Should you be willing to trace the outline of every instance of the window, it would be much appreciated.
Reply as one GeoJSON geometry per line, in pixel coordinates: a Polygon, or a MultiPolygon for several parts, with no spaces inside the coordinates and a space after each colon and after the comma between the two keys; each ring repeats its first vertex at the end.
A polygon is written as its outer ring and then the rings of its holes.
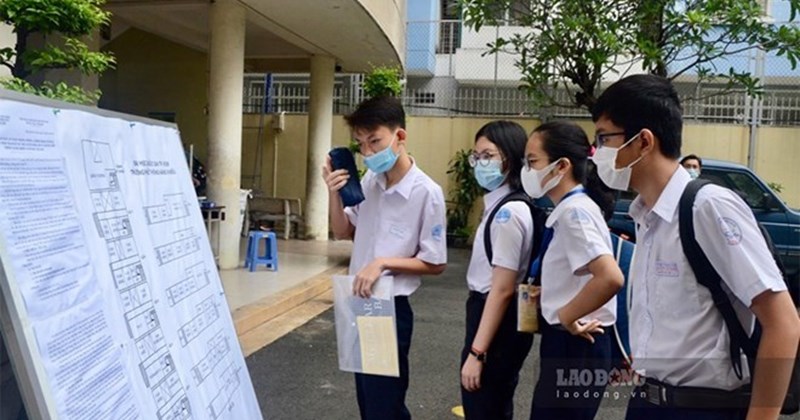
{"type": "Polygon", "coordinates": [[[414,104],[435,104],[435,92],[415,92],[414,97],[414,104]]]}
{"type": "Polygon", "coordinates": [[[708,179],[714,183],[730,189],[737,193],[752,209],[760,209],[764,207],[765,201],[765,192],[759,183],[748,174],[739,172],[725,172],[714,170],[707,170],[704,168],[701,174],[701,178],[708,179]]]}
{"type": "Polygon", "coordinates": [[[451,20],[460,18],[460,9],[458,0],[441,0],[441,16],[442,20],[451,20]]]}
{"type": "Polygon", "coordinates": [[[765,203],[765,195],[764,191],[756,181],[746,174],[740,173],[730,173],[729,177],[734,185],[734,189],[748,204],[752,208],[763,208],[765,203]]]}

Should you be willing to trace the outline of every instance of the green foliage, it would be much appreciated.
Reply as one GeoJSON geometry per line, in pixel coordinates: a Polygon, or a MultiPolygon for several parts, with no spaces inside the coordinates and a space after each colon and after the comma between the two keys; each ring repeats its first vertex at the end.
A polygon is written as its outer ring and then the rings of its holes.
{"type": "Polygon", "coordinates": [[[85,35],[90,33],[95,29],[110,22],[111,14],[99,8],[104,4],[104,0],[3,0],[0,4],[0,19],[16,28],[19,33],[20,29],[48,34],[59,33],[72,37],[85,35]]]}
{"type": "Polygon", "coordinates": [[[770,188],[777,193],[779,193],[783,192],[784,188],[785,187],[781,184],[777,182],[768,182],[768,184],[769,188],[770,188]]]}
{"type": "Polygon", "coordinates": [[[372,71],[365,76],[363,83],[364,94],[370,98],[380,96],[399,96],[402,92],[401,72],[400,69],[393,67],[380,66],[372,68],[372,71]]]}
{"type": "Polygon", "coordinates": [[[351,139],[347,147],[354,155],[360,153],[360,147],[358,143],[355,139],[351,139]]]}
{"type": "Polygon", "coordinates": [[[10,78],[12,79],[0,80],[0,87],[10,90],[37,95],[49,98],[78,104],[89,105],[95,104],[102,94],[99,90],[89,91],[85,90],[78,86],[72,86],[62,82],[55,83],[49,82],[44,82],[41,86],[37,87],[32,85],[26,81],[16,78],[10,78]]]}
{"type": "Polygon", "coordinates": [[[469,163],[469,157],[472,151],[468,149],[462,149],[456,153],[449,163],[449,168],[447,173],[452,179],[450,194],[450,202],[451,206],[447,212],[447,224],[448,232],[463,236],[469,236],[471,233],[471,229],[468,225],[469,216],[475,201],[480,196],[482,191],[474,177],[472,168],[469,163]]]}
{"type": "Polygon", "coordinates": [[[17,38],[14,48],[0,48],[0,65],[8,66],[14,79],[0,81],[4,88],[82,104],[96,103],[100,95],[100,91],[88,91],[76,86],[70,86],[62,82],[56,83],[46,82],[33,86],[28,80],[32,74],[52,69],[74,69],[88,75],[100,74],[115,65],[115,58],[107,53],[90,51],[88,47],[80,38],[92,35],[94,31],[110,22],[110,13],[101,9],[105,0],[1,0],[0,5],[0,20],[14,27],[17,38]],[[30,48],[28,39],[35,34],[43,35],[46,41],[46,46],[39,48],[30,48]]]}
{"type": "MultiPolygon", "coordinates": [[[[465,23],[476,31],[485,25],[497,25],[507,10],[514,19],[514,24],[530,28],[526,33],[502,37],[489,44],[490,53],[509,53],[517,56],[516,65],[522,72],[524,85],[537,102],[552,105],[569,105],[590,108],[595,102],[602,78],[611,74],[623,75],[637,64],[651,73],[674,79],[691,70],[698,75],[698,82],[711,81],[722,84],[726,90],[742,86],[752,97],[761,94],[761,81],[746,71],[739,72],[724,61],[725,57],[751,54],[757,49],[773,52],[785,58],[794,68],[800,59],[800,25],[770,23],[763,18],[762,2],[757,0],[711,0],[701,1],[667,0],[638,1],[624,0],[547,0],[521,3],[513,0],[461,0],[465,23]],[[552,95],[555,88],[566,89],[570,94],[571,104],[558,104],[552,95]]],[[[800,8],[800,0],[789,0],[792,20],[800,8]]]]}
{"type": "Polygon", "coordinates": [[[86,44],[74,38],[65,38],[65,48],[60,48],[49,44],[44,48],[36,50],[30,50],[25,53],[24,58],[29,67],[35,72],[47,69],[66,68],[74,68],[79,70],[85,74],[99,74],[112,67],[115,63],[115,58],[108,54],[100,52],[93,52],[89,50],[86,44]]]}

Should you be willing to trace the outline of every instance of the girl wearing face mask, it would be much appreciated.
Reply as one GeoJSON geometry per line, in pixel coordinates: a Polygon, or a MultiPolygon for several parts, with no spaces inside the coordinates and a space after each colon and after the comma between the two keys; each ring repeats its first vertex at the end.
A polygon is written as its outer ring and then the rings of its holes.
{"type": "Polygon", "coordinates": [[[566,122],[549,122],[536,128],[527,141],[525,163],[521,173],[521,181],[526,192],[533,198],[546,196],[556,205],[545,224],[546,228],[538,258],[541,262],[540,329],[542,335],[540,376],[535,388],[530,419],[593,419],[596,413],[608,378],[602,375],[610,370],[610,338],[607,331],[616,321],[616,294],[623,284],[623,276],[613,256],[607,222],[613,211],[613,201],[594,171],[590,169],[589,155],[591,147],[584,131],[575,124],[566,122]]]}
{"type": "Polygon", "coordinates": [[[513,396],[518,380],[519,371],[532,345],[533,334],[517,332],[516,307],[516,288],[525,276],[531,253],[534,229],[530,209],[525,201],[530,200],[522,192],[519,178],[527,135],[522,127],[511,121],[495,121],[485,125],[476,134],[474,148],[470,160],[477,182],[486,192],[483,199],[485,208],[481,222],[477,229],[466,280],[470,291],[466,306],[466,335],[461,362],[462,401],[466,419],[513,419],[513,396]],[[485,247],[486,229],[489,229],[490,249],[485,247]],[[486,219],[494,212],[493,220],[486,219]]]}

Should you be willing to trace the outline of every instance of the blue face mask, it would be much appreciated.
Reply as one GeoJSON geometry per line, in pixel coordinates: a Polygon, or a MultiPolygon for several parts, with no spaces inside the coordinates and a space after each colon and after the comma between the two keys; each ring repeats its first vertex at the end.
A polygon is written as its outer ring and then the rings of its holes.
{"type": "Polygon", "coordinates": [[[700,174],[696,169],[691,168],[687,170],[691,178],[692,179],[696,179],[698,178],[700,174]]]}
{"type": "Polygon", "coordinates": [[[502,185],[506,179],[506,175],[502,173],[502,161],[498,160],[489,160],[487,165],[483,166],[486,161],[479,161],[477,165],[474,168],[474,175],[479,185],[486,190],[493,191],[502,185]]]}
{"type": "Polygon", "coordinates": [[[377,174],[386,172],[393,168],[399,156],[393,151],[392,146],[394,142],[394,138],[391,143],[385,149],[370,156],[364,156],[364,163],[368,169],[377,174]]]}

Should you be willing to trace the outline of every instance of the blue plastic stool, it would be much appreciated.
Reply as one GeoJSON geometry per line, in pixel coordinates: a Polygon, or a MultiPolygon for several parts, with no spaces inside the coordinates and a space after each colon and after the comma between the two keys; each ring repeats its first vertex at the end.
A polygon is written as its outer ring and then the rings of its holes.
{"type": "Polygon", "coordinates": [[[272,232],[256,231],[249,231],[247,253],[245,263],[245,268],[249,268],[249,272],[254,272],[259,264],[263,264],[273,271],[278,271],[278,263],[277,240],[276,234],[272,232]],[[263,254],[259,254],[259,246],[263,239],[265,244],[265,249],[263,254]]]}

